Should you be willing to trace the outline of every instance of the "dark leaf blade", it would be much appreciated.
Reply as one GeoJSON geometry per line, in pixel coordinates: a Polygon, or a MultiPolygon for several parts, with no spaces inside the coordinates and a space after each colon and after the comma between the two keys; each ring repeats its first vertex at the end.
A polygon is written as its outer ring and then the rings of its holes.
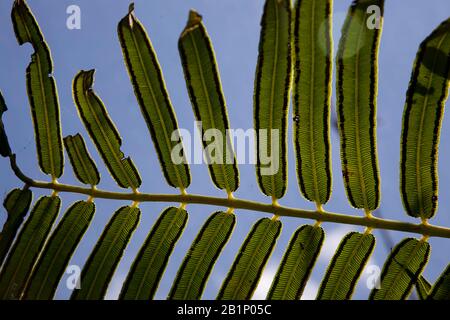
{"type": "Polygon", "coordinates": [[[426,300],[428,297],[432,287],[432,285],[422,276],[421,275],[415,285],[418,296],[420,300],[426,300]]]}
{"type": "Polygon", "coordinates": [[[2,117],[4,112],[8,110],[2,94],[0,90],[0,155],[4,157],[8,157],[11,153],[11,149],[9,143],[8,138],[5,131],[3,122],[2,117]]]}
{"type": "Polygon", "coordinates": [[[96,300],[103,299],[105,295],[110,281],[117,267],[129,241],[139,222],[141,213],[140,209],[136,207],[125,206],[117,210],[107,225],[90,255],[81,273],[81,288],[74,290],[71,296],[71,300],[96,300]]]}
{"type": "Polygon", "coordinates": [[[118,28],[118,34],[125,62],[134,90],[137,99],[154,143],[165,178],[169,185],[183,189],[188,187],[191,179],[188,165],[184,156],[184,151],[181,140],[172,140],[172,135],[178,131],[178,125],[175,113],[167,91],[162,72],[154,49],[145,29],[132,10],[134,6],[131,6],[130,11],[119,23],[118,28]],[[172,152],[179,144],[181,147],[176,155],[180,156],[180,163],[175,163],[172,158],[172,152]]]}
{"type": "Polygon", "coordinates": [[[122,143],[121,138],[115,126],[110,118],[102,101],[95,93],[92,88],[94,80],[94,69],[87,71],[80,71],[75,77],[73,83],[73,95],[78,112],[87,130],[115,181],[123,188],[131,188],[135,189],[139,187],[141,183],[141,179],[137,170],[131,158],[124,158],[124,155],[120,149],[122,143]]]}
{"type": "Polygon", "coordinates": [[[294,142],[297,164],[297,173],[300,189],[305,198],[318,204],[324,204],[329,200],[332,185],[331,166],[330,133],[330,118],[332,83],[332,47],[332,0],[317,1],[313,0],[297,0],[295,6],[294,35],[294,51],[293,116],[294,142]]]}
{"type": "Polygon", "coordinates": [[[61,204],[60,198],[56,196],[52,197],[45,196],[40,198],[35,205],[19,234],[3,267],[0,276],[0,299],[19,299],[38,256],[42,249],[54,222],[58,214],[61,204]]]}
{"type": "Polygon", "coordinates": [[[239,187],[239,174],[229,132],[226,130],[230,128],[224,94],[223,93],[217,64],[213,47],[201,17],[197,12],[191,10],[189,14],[189,20],[179,39],[178,46],[187,87],[196,120],[201,122],[202,127],[200,132],[205,150],[205,156],[213,183],[219,188],[231,193],[239,187]]]}
{"type": "Polygon", "coordinates": [[[450,83],[450,19],[447,19],[432,32],[420,45],[415,61],[406,97],[402,122],[400,173],[400,186],[403,205],[408,215],[425,219],[431,218],[437,210],[438,198],[438,148],[445,103],[448,97],[448,90],[450,83]]]}
{"type": "Polygon", "coordinates": [[[368,212],[375,210],[379,206],[380,196],[380,182],[376,142],[377,87],[378,79],[378,53],[381,34],[384,6],[384,0],[355,0],[349,10],[344,24],[337,54],[336,71],[337,76],[336,80],[337,108],[338,123],[341,145],[341,152],[342,172],[348,200],[353,207],[363,209],[368,212]],[[372,15],[367,8],[371,6],[377,6],[380,11],[379,21],[371,29],[367,26],[372,15]]]}
{"type": "Polygon", "coordinates": [[[278,199],[285,194],[287,186],[287,118],[291,86],[292,66],[291,43],[291,7],[290,0],[266,0],[261,25],[261,30],[258,60],[256,69],[254,95],[254,124],[256,132],[257,152],[256,156],[257,160],[256,170],[259,186],[265,195],[278,199]],[[270,162],[265,160],[267,156],[270,162]]]}
{"type": "Polygon", "coordinates": [[[268,218],[262,218],[256,223],[248,235],[239,251],[227,276],[223,283],[217,298],[219,300],[247,300],[251,298],[256,287],[259,281],[264,268],[276,243],[281,230],[281,222],[277,220],[273,220],[268,218]]]}
{"type": "Polygon", "coordinates": [[[31,61],[28,66],[26,75],[27,81],[27,91],[30,103],[35,132],[37,149],[40,168],[45,173],[51,175],[54,180],[63,174],[63,162],[64,162],[60,121],[60,116],[58,95],[55,80],[53,76],[53,65],[50,50],[32,13],[24,0],[15,0],[13,6],[11,15],[15,33],[18,41],[20,45],[29,43],[33,46],[34,52],[31,57],[31,61]]]}
{"type": "Polygon", "coordinates": [[[297,230],[294,234],[285,253],[267,296],[267,300],[296,300],[300,299],[318,256],[324,240],[325,235],[323,229],[319,226],[304,225],[297,230]]]}
{"type": "Polygon", "coordinates": [[[216,261],[225,245],[228,241],[234,228],[236,218],[233,213],[222,212],[218,211],[212,215],[203,226],[190,248],[181,266],[173,283],[168,299],[183,300],[196,300],[200,299],[207,281],[216,261]]]}
{"type": "Polygon", "coordinates": [[[332,260],[322,281],[317,297],[318,300],[345,300],[350,299],[359,278],[363,270],[373,251],[375,244],[375,238],[372,234],[366,233],[351,232],[344,237],[335,253],[332,260]]]}
{"type": "Polygon", "coordinates": [[[100,181],[100,175],[97,168],[95,163],[91,157],[88,151],[84,140],[80,134],[77,134],[73,136],[70,135],[64,138],[64,145],[67,152],[75,174],[78,180],[84,184],[88,184],[92,186],[98,185],[100,181]]]}
{"type": "Polygon", "coordinates": [[[95,209],[94,202],[78,201],[69,208],[51,235],[38,260],[24,292],[23,299],[36,300],[50,300],[53,298],[59,282],[71,257],[75,251],[94,215],[95,209]]]}
{"type": "Polygon", "coordinates": [[[147,238],[136,257],[124,283],[119,299],[130,300],[148,300],[153,298],[171,254],[187,223],[188,215],[187,211],[182,208],[170,207],[165,209],[153,227],[147,238]]]}
{"type": "Polygon", "coordinates": [[[381,274],[380,289],[373,289],[369,298],[371,300],[403,300],[407,298],[411,292],[414,284],[418,279],[425,266],[428,261],[430,250],[430,245],[425,241],[412,238],[406,238],[395,247],[385,263],[381,274]]]}
{"type": "Polygon", "coordinates": [[[32,192],[28,189],[14,189],[10,192],[8,194],[3,203],[3,205],[7,212],[7,218],[2,230],[0,234],[0,266],[5,258],[24,219],[29,210],[32,200],[32,192]]]}
{"type": "Polygon", "coordinates": [[[428,299],[433,300],[450,300],[450,265],[448,265],[444,272],[440,275],[438,279],[431,289],[429,294],[428,299]]]}

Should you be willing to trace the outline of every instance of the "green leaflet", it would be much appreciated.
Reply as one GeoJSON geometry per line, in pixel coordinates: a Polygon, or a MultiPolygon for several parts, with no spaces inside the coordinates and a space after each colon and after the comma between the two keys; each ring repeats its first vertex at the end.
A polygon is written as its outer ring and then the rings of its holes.
{"type": "Polygon", "coordinates": [[[254,124],[256,132],[257,148],[257,157],[256,172],[259,185],[264,194],[277,199],[282,197],[286,193],[287,183],[287,118],[291,86],[292,67],[291,44],[291,7],[290,0],[266,0],[261,25],[261,29],[258,60],[256,69],[254,93],[254,124]]]}
{"type": "Polygon", "coordinates": [[[200,299],[207,281],[216,261],[225,245],[228,241],[232,233],[235,224],[236,216],[232,213],[220,212],[216,212],[206,221],[190,248],[181,266],[173,283],[168,299],[187,300],[196,300],[200,299]]]}
{"type": "Polygon", "coordinates": [[[135,6],[131,5],[130,11],[120,22],[118,26],[118,34],[124,58],[134,89],[135,94],[153,140],[164,175],[169,185],[183,189],[188,187],[191,179],[188,165],[184,156],[181,138],[177,141],[171,141],[172,134],[178,130],[178,126],[176,118],[165,84],[163,76],[157,57],[150,40],[144,28],[141,23],[135,16],[133,10],[135,6]],[[171,154],[178,144],[180,147],[178,151],[177,155],[181,156],[180,163],[176,164],[172,159],[171,154]]]}
{"type": "Polygon", "coordinates": [[[105,228],[96,245],[83,268],[81,275],[81,289],[75,289],[71,296],[71,300],[96,300],[103,299],[106,293],[109,283],[130,239],[138,224],[141,213],[140,209],[136,207],[124,206],[117,210],[105,228]]]}
{"type": "Polygon", "coordinates": [[[81,135],[77,134],[73,136],[70,135],[64,138],[64,144],[66,149],[75,174],[80,182],[94,186],[100,183],[100,175],[97,168],[95,163],[91,157],[86,147],[86,145],[81,135]]]}
{"type": "Polygon", "coordinates": [[[78,201],[69,208],[50,237],[43,250],[29,279],[27,287],[24,292],[24,299],[37,300],[47,300],[52,299],[57,288],[59,282],[64,273],[68,263],[75,250],[82,238],[94,215],[95,209],[94,202],[78,201]]]}
{"type": "Polygon", "coordinates": [[[300,299],[322,246],[324,239],[324,232],[322,228],[317,226],[304,225],[295,232],[284,255],[267,297],[268,300],[296,300],[300,299]]]}
{"type": "Polygon", "coordinates": [[[32,199],[32,192],[28,189],[20,189],[16,188],[9,192],[3,203],[3,205],[7,212],[7,219],[0,234],[0,266],[7,255],[7,253],[11,246],[18,230],[22,224],[24,218],[29,210],[32,199]]]}
{"type": "Polygon", "coordinates": [[[416,289],[417,292],[420,300],[426,300],[431,290],[432,285],[422,276],[421,275],[415,285],[416,289]]]}
{"type": "Polygon", "coordinates": [[[59,105],[57,89],[53,73],[53,65],[50,50],[32,13],[24,0],[15,0],[13,6],[11,15],[15,33],[19,44],[29,43],[33,46],[34,52],[31,57],[31,61],[27,69],[26,75],[27,89],[35,131],[38,157],[41,170],[45,173],[51,175],[53,179],[60,177],[63,172],[63,164],[64,160],[62,146],[59,105]]]}
{"type": "Polygon", "coordinates": [[[248,235],[239,251],[227,276],[223,283],[217,298],[219,300],[247,300],[251,298],[257,286],[264,268],[276,243],[281,230],[281,222],[277,220],[272,220],[268,218],[262,218],[256,223],[248,235]]]}
{"type": "Polygon", "coordinates": [[[341,142],[341,151],[342,171],[348,199],[352,206],[370,211],[374,210],[379,206],[380,192],[380,183],[376,144],[376,104],[378,73],[378,51],[382,25],[382,18],[384,6],[384,0],[357,0],[351,5],[343,27],[337,55],[337,76],[336,80],[338,125],[341,142]],[[380,9],[379,28],[368,28],[373,16],[367,8],[374,5],[380,9]]]}
{"type": "Polygon", "coordinates": [[[0,276],[0,299],[19,299],[26,284],[28,278],[58,214],[62,202],[58,196],[52,197],[45,196],[40,198],[35,205],[19,234],[3,267],[0,276]]]}
{"type": "Polygon", "coordinates": [[[127,188],[129,187],[135,189],[139,187],[141,183],[141,179],[137,170],[131,158],[125,158],[120,148],[122,142],[119,134],[108,114],[104,105],[100,98],[96,95],[92,88],[94,79],[95,70],[81,71],[75,76],[73,83],[73,95],[80,117],[102,157],[111,174],[120,187],[127,188]]]}
{"type": "Polygon", "coordinates": [[[413,284],[417,281],[428,260],[430,251],[430,245],[424,241],[411,238],[406,238],[399,243],[393,250],[383,267],[381,278],[380,289],[373,289],[369,298],[371,300],[403,300],[407,298],[411,292],[413,284]]]}
{"type": "Polygon", "coordinates": [[[324,204],[329,200],[332,186],[331,167],[330,133],[330,116],[332,81],[332,57],[333,53],[332,26],[332,0],[317,1],[313,0],[297,0],[295,7],[294,36],[294,72],[293,95],[293,119],[294,141],[297,163],[297,172],[300,189],[305,198],[318,204],[324,204]]]}
{"type": "Polygon", "coordinates": [[[403,204],[408,215],[427,219],[432,217],[436,212],[438,200],[438,148],[440,136],[440,131],[444,110],[445,101],[447,100],[450,77],[450,19],[447,19],[430,34],[420,45],[414,64],[412,75],[407,93],[402,122],[401,153],[401,164],[400,187],[403,204]]]}
{"type": "Polygon", "coordinates": [[[235,191],[239,184],[239,174],[229,132],[229,124],[224,94],[223,95],[220,78],[213,48],[205,27],[201,20],[201,16],[192,9],[189,14],[189,20],[179,39],[178,45],[186,83],[194,112],[197,121],[201,121],[201,131],[203,144],[210,174],[214,184],[219,188],[231,192],[235,191]]]}
{"type": "Polygon", "coordinates": [[[3,122],[2,117],[3,113],[7,111],[8,110],[6,105],[2,94],[0,90],[0,155],[4,157],[8,157],[11,153],[11,149],[9,143],[8,138],[5,131],[3,122]]]}
{"type": "Polygon", "coordinates": [[[373,251],[375,244],[375,238],[372,234],[366,233],[350,232],[342,240],[329,266],[320,286],[317,298],[319,300],[345,300],[350,299],[352,295],[357,282],[363,270],[373,251]]]}
{"type": "Polygon", "coordinates": [[[449,264],[442,274],[441,274],[436,282],[430,291],[432,292],[428,295],[428,299],[433,300],[450,300],[450,264],[449,264]]]}
{"type": "Polygon", "coordinates": [[[136,257],[124,283],[119,299],[132,300],[148,300],[153,298],[172,252],[186,225],[188,218],[188,212],[182,208],[170,207],[165,209],[158,219],[136,257]]]}

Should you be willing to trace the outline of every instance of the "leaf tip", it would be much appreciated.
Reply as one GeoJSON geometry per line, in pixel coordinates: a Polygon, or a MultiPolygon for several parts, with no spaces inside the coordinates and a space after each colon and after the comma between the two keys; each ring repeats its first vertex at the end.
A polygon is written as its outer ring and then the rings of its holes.
{"type": "Polygon", "coordinates": [[[186,26],[182,34],[182,36],[187,32],[198,26],[202,21],[202,17],[198,12],[193,9],[192,8],[189,12],[188,19],[186,26]]]}
{"type": "Polygon", "coordinates": [[[128,12],[127,16],[124,18],[128,18],[128,23],[131,29],[132,27],[133,29],[134,21],[134,14],[135,6],[134,2],[131,2],[129,5],[128,12]]]}

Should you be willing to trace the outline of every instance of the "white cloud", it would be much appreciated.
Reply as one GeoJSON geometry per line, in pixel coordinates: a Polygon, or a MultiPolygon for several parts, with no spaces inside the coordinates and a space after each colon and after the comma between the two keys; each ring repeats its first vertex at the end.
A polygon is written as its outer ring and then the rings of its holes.
{"type": "Polygon", "coordinates": [[[301,300],[315,300],[319,288],[319,284],[311,279],[310,278],[306,285],[304,291],[302,295],[301,300]]]}
{"type": "Polygon", "coordinates": [[[259,283],[252,298],[254,300],[264,300],[266,297],[276,273],[277,269],[274,267],[266,267],[262,275],[259,283]]]}
{"type": "Polygon", "coordinates": [[[321,253],[318,259],[326,263],[330,262],[338,246],[342,239],[346,234],[352,230],[350,227],[341,226],[337,228],[330,232],[326,232],[325,239],[321,252],[321,253]]]}
{"type": "Polygon", "coordinates": [[[121,289],[126,277],[126,274],[120,273],[116,275],[115,275],[109,285],[105,298],[105,300],[117,300],[119,296],[121,289]]]}

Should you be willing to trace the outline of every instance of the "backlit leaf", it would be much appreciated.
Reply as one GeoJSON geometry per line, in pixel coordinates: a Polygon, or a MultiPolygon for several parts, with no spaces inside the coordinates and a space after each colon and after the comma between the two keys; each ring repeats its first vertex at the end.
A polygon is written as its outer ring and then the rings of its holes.
{"type": "Polygon", "coordinates": [[[374,210],[379,206],[380,192],[380,183],[376,144],[376,115],[378,80],[378,52],[383,18],[384,0],[355,0],[350,8],[344,24],[337,54],[336,71],[337,110],[339,131],[341,144],[341,154],[342,170],[347,196],[352,206],[370,211],[374,210]],[[369,13],[370,6],[377,6],[381,15],[374,25],[369,24],[373,14],[369,13]]]}
{"type": "Polygon", "coordinates": [[[450,19],[447,19],[432,32],[421,44],[415,60],[404,108],[401,144],[401,165],[400,186],[403,204],[408,215],[427,219],[432,217],[436,212],[438,200],[438,150],[440,135],[440,130],[444,112],[444,106],[447,99],[450,77],[450,19]]]}
{"type": "Polygon", "coordinates": [[[230,128],[228,118],[225,99],[222,89],[219,73],[212,44],[206,30],[201,17],[197,12],[191,10],[187,24],[179,39],[178,46],[189,95],[197,122],[201,121],[201,131],[203,144],[211,178],[216,186],[229,192],[235,191],[239,184],[239,175],[235,157],[228,129],[230,128]]]}
{"type": "Polygon", "coordinates": [[[141,183],[141,179],[137,170],[131,158],[124,158],[124,155],[120,149],[122,143],[121,138],[115,126],[109,116],[103,103],[93,90],[94,70],[88,71],[80,71],[75,77],[73,83],[73,95],[80,117],[103,159],[111,174],[119,185],[124,188],[138,188],[141,183]]]}
{"type": "Polygon", "coordinates": [[[30,103],[36,138],[36,142],[39,162],[40,167],[43,172],[52,176],[52,178],[57,178],[61,176],[63,172],[63,156],[60,120],[59,102],[56,84],[53,75],[53,65],[50,50],[36,21],[32,13],[24,0],[15,0],[13,6],[11,15],[15,33],[19,44],[29,43],[33,46],[34,52],[31,56],[31,61],[27,69],[26,74],[27,92],[30,103]]]}

